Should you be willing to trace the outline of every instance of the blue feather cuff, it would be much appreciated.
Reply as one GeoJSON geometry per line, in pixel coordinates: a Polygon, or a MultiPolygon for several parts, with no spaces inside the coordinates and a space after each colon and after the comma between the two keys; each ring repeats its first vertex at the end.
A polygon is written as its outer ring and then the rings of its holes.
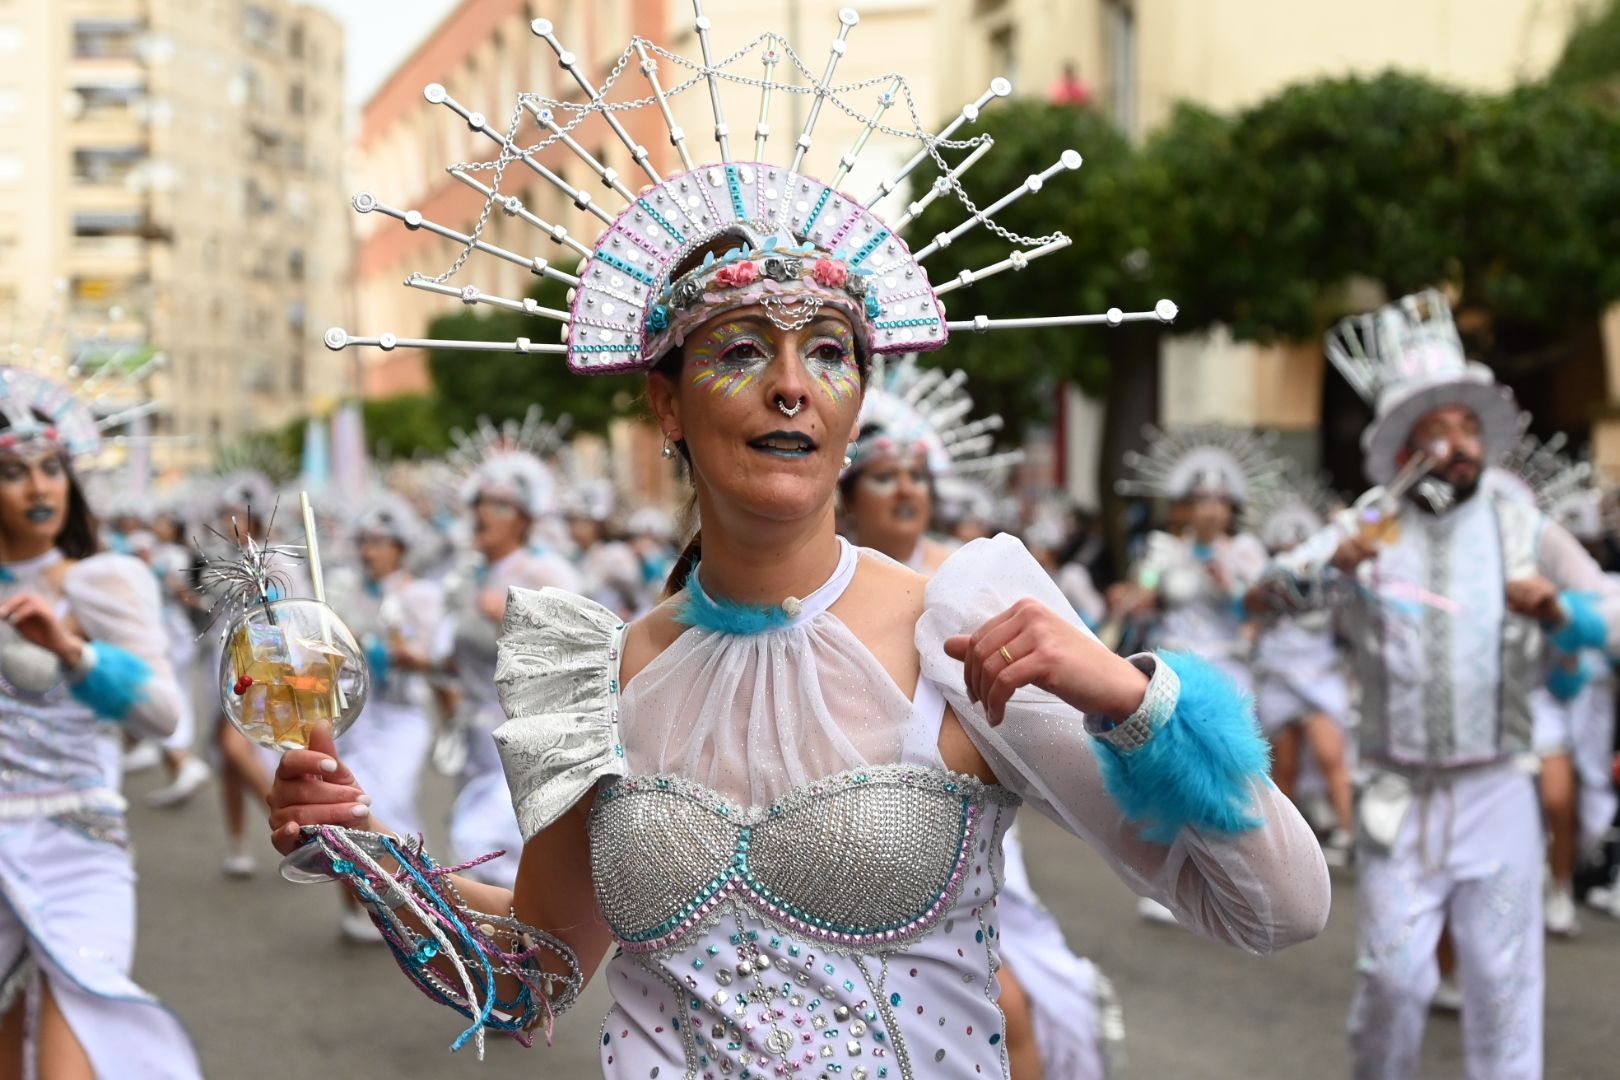
{"type": "Polygon", "coordinates": [[[1561,603],[1568,615],[1565,625],[1552,636],[1553,644],[1562,651],[1573,654],[1584,648],[1604,648],[1607,642],[1607,627],[1591,594],[1567,590],[1560,595],[1561,603]]]}
{"type": "Polygon", "coordinates": [[[88,662],[81,660],[78,676],[70,682],[70,691],[74,698],[91,708],[101,719],[119,722],[126,721],[132,708],[146,699],[146,685],[153,673],[149,665],[139,657],[120,647],[99,640],[85,643],[84,650],[88,662]]]}
{"type": "Polygon", "coordinates": [[[1257,728],[1249,698],[1219,669],[1190,655],[1171,652],[1157,653],[1148,691],[1140,710],[1112,729],[1093,732],[1098,742],[1098,759],[1106,786],[1128,820],[1142,827],[1146,840],[1170,844],[1184,826],[1226,834],[1252,830],[1262,823],[1252,810],[1254,780],[1265,778],[1269,769],[1269,747],[1257,728]]]}
{"type": "Polygon", "coordinates": [[[1584,657],[1572,666],[1567,663],[1565,658],[1561,658],[1552,665],[1546,684],[1551,694],[1560,702],[1567,702],[1576,698],[1592,678],[1594,673],[1584,657]]]}

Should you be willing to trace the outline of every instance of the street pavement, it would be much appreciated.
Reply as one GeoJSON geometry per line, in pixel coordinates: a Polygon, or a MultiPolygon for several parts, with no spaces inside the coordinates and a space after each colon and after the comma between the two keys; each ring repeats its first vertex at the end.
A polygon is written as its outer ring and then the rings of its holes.
{"type": "MultiPolygon", "coordinates": [[[[590,1078],[598,1076],[599,1026],[608,1002],[601,985],[593,985],[576,1009],[559,1022],[554,1046],[528,1049],[492,1036],[482,1065],[470,1045],[453,1056],[447,1049],[462,1027],[459,1016],[426,1000],[407,983],[383,948],[345,945],[337,934],[338,898],[332,886],[297,886],[280,881],[267,839],[261,843],[261,872],[252,881],[226,881],[218,872],[222,847],[216,793],[210,786],[189,806],[173,811],[146,810],[138,797],[163,779],[154,770],[129,778],[139,874],[140,932],[135,975],[183,1018],[193,1034],[208,1076],[230,1080],[286,1080],[290,1077],[373,1078],[590,1078]]],[[[1133,897],[1092,851],[1033,813],[1026,813],[1024,838],[1032,879],[1077,949],[1093,958],[1116,983],[1125,1009],[1129,1074],[1132,1078],[1275,1078],[1321,1080],[1349,1075],[1343,1029],[1352,983],[1355,906],[1352,874],[1335,871],[1334,915],[1321,938],[1273,957],[1255,958],[1174,928],[1144,924],[1134,914],[1133,897]]],[[[1620,924],[1583,911],[1585,934],[1575,942],[1548,942],[1547,1078],[1559,1080],[1620,1076],[1620,1033],[1613,1008],[1620,997],[1620,924]]],[[[1428,1029],[1422,1077],[1461,1077],[1458,1021],[1435,1016],[1428,1029]]],[[[441,823],[451,794],[447,782],[433,775],[426,782],[425,803],[441,823]]]]}

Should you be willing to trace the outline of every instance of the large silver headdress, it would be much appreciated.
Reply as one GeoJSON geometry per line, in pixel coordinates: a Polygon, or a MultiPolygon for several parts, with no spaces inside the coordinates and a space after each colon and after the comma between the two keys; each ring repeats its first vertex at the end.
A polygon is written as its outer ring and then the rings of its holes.
{"type": "Polygon", "coordinates": [[[1568,439],[1561,431],[1544,442],[1528,432],[1529,417],[1526,413],[1520,420],[1519,438],[1509,450],[1496,459],[1486,473],[1486,484],[1492,490],[1536,507],[1583,540],[1597,540],[1605,531],[1605,493],[1601,475],[1590,460],[1573,458],[1567,451],[1568,439]]]}
{"type": "Polygon", "coordinates": [[[841,84],[833,80],[859,15],[845,7],[825,65],[818,74],[780,35],[766,31],[729,56],[714,59],[702,1],[693,0],[701,63],[634,36],[601,86],[596,86],[545,18],[531,24],[581,91],[571,100],[521,93],[504,131],[434,83],[424,94],[496,145],[494,160],[453,165],[449,174],[485,196],[483,212],[468,234],[361,193],[353,199],[356,211],[382,214],[456,242],[462,252],[441,275],[412,274],[406,285],[474,304],[485,304],[561,323],[561,343],[456,341],[400,338],[390,333],[358,338],[334,327],[324,336],[328,346],[423,347],[564,355],[575,373],[645,370],[698,323],[726,309],[759,304],[780,327],[801,327],[827,306],[845,312],[873,354],[940,348],[951,331],[1172,320],[1176,305],[1162,300],[1149,312],[1000,319],[947,319],[942,295],[1069,246],[1063,233],[1028,238],[995,223],[994,214],[1082,163],[1079,153],[1065,149],[1054,164],[982,210],[968,198],[958,179],[992,145],[988,136],[955,137],[987,104],[1012,92],[1005,79],[997,79],[937,134],[923,128],[906,79],[898,74],[841,84]],[[474,285],[451,283],[475,251],[569,286],[568,310],[491,294],[474,285]],[[538,175],[606,229],[587,245],[502,188],[512,167],[538,175]],[[981,225],[1004,237],[1013,248],[1006,259],[933,286],[922,262],[981,225]],[[819,118],[825,108],[840,110],[861,124],[861,133],[838,159],[829,184],[803,171],[819,118]],[[916,149],[895,174],[862,196],[840,188],[874,133],[899,139],[916,149]],[[579,266],[569,273],[540,256],[504,249],[482,238],[495,210],[528,223],[579,266]],[[636,110],[657,108],[680,160],[681,170],[666,178],[620,119],[636,110]],[[718,158],[697,162],[670,104],[684,94],[708,93],[718,158]],[[805,119],[786,164],[766,161],[774,93],[800,94],[808,99],[805,119]],[[722,84],[756,88],[760,94],[751,155],[735,156],[721,96],[722,84]],[[967,219],[913,252],[899,234],[930,202],[949,193],[961,203],[967,219]],[[611,191],[617,205],[606,209],[539,159],[543,151],[561,144],[611,191]],[[939,174],[898,220],[886,222],[870,209],[928,162],[939,174]],[[591,151],[599,136],[584,125],[595,117],[607,129],[599,134],[622,143],[648,186],[637,188],[591,151]],[[630,99],[620,80],[634,63],[651,95],[630,99]],[[706,249],[702,263],[676,278],[681,262],[706,249]],[[657,62],[668,62],[679,74],[667,87],[657,62]],[[884,120],[897,105],[905,114],[898,125],[884,120]]]}
{"type": "Polygon", "coordinates": [[[879,459],[922,456],[936,477],[972,474],[988,480],[1023,461],[1023,451],[994,452],[994,433],[1004,425],[1000,415],[992,415],[968,422],[974,403],[965,388],[966,372],[920,367],[913,353],[890,364],[880,357],[874,360],[859,418],[859,437],[851,452],[851,469],[859,469],[879,459]]]}
{"type": "Polygon", "coordinates": [[[564,447],[571,420],[566,415],[555,422],[544,421],[540,406],[531,406],[522,421],[508,420],[499,425],[481,417],[472,433],[452,431],[453,448],[446,457],[458,477],[461,502],[469,504],[481,495],[502,498],[521,508],[532,520],[544,517],[557,510],[557,486],[552,470],[543,459],[556,456],[564,447]]]}
{"type": "Polygon", "coordinates": [[[0,352],[0,413],[8,423],[0,435],[0,450],[20,452],[35,446],[60,450],[82,464],[89,464],[108,446],[144,447],[167,440],[146,435],[144,421],[163,408],[148,392],[150,377],[166,363],[166,355],[153,349],[110,340],[104,327],[76,327],[54,315],[47,317],[30,342],[14,341],[0,352]]]}
{"type": "Polygon", "coordinates": [[[1119,494],[1177,500],[1209,495],[1244,504],[1281,479],[1286,463],[1276,453],[1273,434],[1206,423],[1172,428],[1167,431],[1150,424],[1142,429],[1148,453],[1126,452],[1123,462],[1132,474],[1115,483],[1119,494]]]}
{"type": "Polygon", "coordinates": [[[1242,508],[1241,528],[1257,536],[1271,551],[1282,551],[1297,545],[1323,528],[1340,503],[1321,478],[1308,475],[1292,467],[1284,466],[1273,482],[1257,485],[1242,508]]]}

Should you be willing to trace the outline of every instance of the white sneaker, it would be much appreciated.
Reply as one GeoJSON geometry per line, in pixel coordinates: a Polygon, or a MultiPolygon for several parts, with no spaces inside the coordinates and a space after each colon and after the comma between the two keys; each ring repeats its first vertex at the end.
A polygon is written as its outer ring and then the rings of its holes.
{"type": "Polygon", "coordinates": [[[251,853],[242,850],[228,852],[222,862],[221,869],[226,877],[236,879],[244,879],[251,878],[257,871],[257,861],[251,853]]]}
{"type": "Polygon", "coordinates": [[[167,785],[149,792],[144,799],[147,806],[154,808],[176,808],[188,802],[211,778],[212,772],[208,765],[196,757],[188,756],[181,765],[173,781],[167,785]]]}
{"type": "Polygon", "coordinates": [[[380,930],[372,920],[364,911],[345,908],[339,917],[338,924],[341,938],[348,942],[360,944],[380,944],[385,942],[380,930]]]}
{"type": "Polygon", "coordinates": [[[1345,867],[1350,865],[1353,860],[1354,846],[1354,837],[1344,828],[1334,828],[1323,842],[1322,848],[1324,859],[1329,867],[1345,867]]]}
{"type": "Polygon", "coordinates": [[[156,767],[162,760],[162,748],[156,741],[148,740],[140,743],[125,753],[123,757],[122,767],[124,774],[130,775],[156,767]]]}
{"type": "Polygon", "coordinates": [[[1620,885],[1607,885],[1605,886],[1596,886],[1588,890],[1584,898],[1587,905],[1597,911],[1612,918],[1620,919],[1620,885]]]}
{"type": "Polygon", "coordinates": [[[1152,898],[1142,897],[1137,901],[1137,913],[1140,918],[1150,923],[1165,925],[1179,925],[1177,918],[1173,912],[1166,906],[1152,898]]]}
{"type": "Polygon", "coordinates": [[[1462,993],[1455,975],[1441,977],[1435,993],[1430,1002],[1431,1008],[1437,1011],[1459,1014],[1462,1010],[1463,1000],[1462,993]]]}
{"type": "Polygon", "coordinates": [[[1572,885],[1568,883],[1556,883],[1550,885],[1545,899],[1544,914],[1544,922],[1547,933],[1561,937],[1572,938],[1578,935],[1580,931],[1572,885]]]}

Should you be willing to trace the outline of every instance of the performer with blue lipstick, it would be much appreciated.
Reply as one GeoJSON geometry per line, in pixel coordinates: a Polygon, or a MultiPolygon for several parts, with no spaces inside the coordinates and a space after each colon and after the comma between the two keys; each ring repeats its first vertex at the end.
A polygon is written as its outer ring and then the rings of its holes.
{"type": "Polygon", "coordinates": [[[119,775],[124,734],[161,739],[176,727],[182,693],[169,666],[158,587],[149,568],[131,556],[101,552],[94,519],[71,463],[100,451],[102,422],[65,387],[32,370],[6,366],[0,369],[0,1075],[74,1078],[125,1075],[199,1077],[194,1051],[180,1022],[129,977],[135,942],[134,874],[119,775]]]}
{"type": "Polygon", "coordinates": [[[1350,1040],[1356,1077],[1396,1078],[1416,1075],[1426,1014],[1438,981],[1436,946],[1443,924],[1450,925],[1463,992],[1463,1041],[1468,1076],[1539,1077],[1543,1066],[1543,838],[1535,786],[1516,762],[1532,750],[1532,692],[1544,677],[1548,642],[1567,652],[1613,645],[1620,635],[1620,595],[1577,539],[1535,507],[1481,488],[1486,463],[1508,449],[1516,436],[1517,407],[1485,366],[1468,361],[1445,296],[1430,290],[1342,322],[1327,338],[1328,357],[1376,411],[1362,438],[1367,476],[1380,486],[1308,540],[1276,559],[1266,581],[1269,594],[1285,611],[1331,606],[1345,617],[1361,691],[1360,761],[1371,772],[1358,808],[1359,932],[1356,993],[1350,1012],[1350,1040]]]}
{"type": "MultiPolygon", "coordinates": [[[[425,856],[376,833],[352,776],[325,743],[284,757],[275,794],[274,842],[289,853],[310,842],[368,903],[412,979],[471,1019],[464,1040],[540,1026],[563,1009],[606,954],[614,1006],[601,1032],[605,1077],[733,1075],[954,1080],[1010,1075],[998,982],[1003,835],[1024,803],[1091,843],[1135,890],[1161,898],[1201,933],[1261,953],[1319,933],[1329,902],[1325,867],[1307,825],[1265,779],[1265,747],[1243,698],[1218,672],[1186,655],[1116,656],[1088,632],[1043,570],[1011,536],[968,543],[929,577],[843,541],[836,533],[837,487],[877,355],[941,347],[952,329],[1001,329],[1003,320],[947,321],[937,290],[888,220],[866,208],[926,160],[943,166],[981,143],[885,125],[917,146],[917,158],[870,197],[855,198],[802,169],[824,94],[867,116],[911,101],[902,77],[844,88],[830,82],[858,16],[848,8],[788,166],[762,161],[769,123],[757,126],[751,161],[734,158],[719,84],[788,93],[812,88],[774,80],[774,63],[805,63],[773,34],[714,68],[637,39],[627,51],[661,103],[665,85],[713,93],[719,161],[658,171],[543,19],[534,28],[581,85],[583,101],[528,98],[542,116],[596,112],[652,183],[638,196],[605,167],[599,174],[627,203],[578,269],[562,346],[512,342],[514,352],[558,350],[577,373],[640,369],[669,454],[690,472],[701,526],[673,571],[669,599],[631,624],[582,597],[552,589],[509,593],[496,677],[509,720],[497,733],[525,846],[512,890],[446,880],[425,856]],[[657,64],[691,65],[699,75],[665,84],[657,64]]],[[[1003,270],[1064,247],[1064,236],[1027,238],[993,225],[1016,249],[1003,270]]],[[[842,184],[866,139],[830,166],[842,184]]],[[[1080,161],[1071,151],[1020,195],[1080,161]]],[[[697,32],[707,58],[710,22],[697,3],[697,32]]],[[[382,342],[329,331],[334,346],[382,342]]],[[[960,122],[1006,87],[1000,81],[960,122]]],[[[974,210],[964,229],[993,222],[974,210]]]]}

